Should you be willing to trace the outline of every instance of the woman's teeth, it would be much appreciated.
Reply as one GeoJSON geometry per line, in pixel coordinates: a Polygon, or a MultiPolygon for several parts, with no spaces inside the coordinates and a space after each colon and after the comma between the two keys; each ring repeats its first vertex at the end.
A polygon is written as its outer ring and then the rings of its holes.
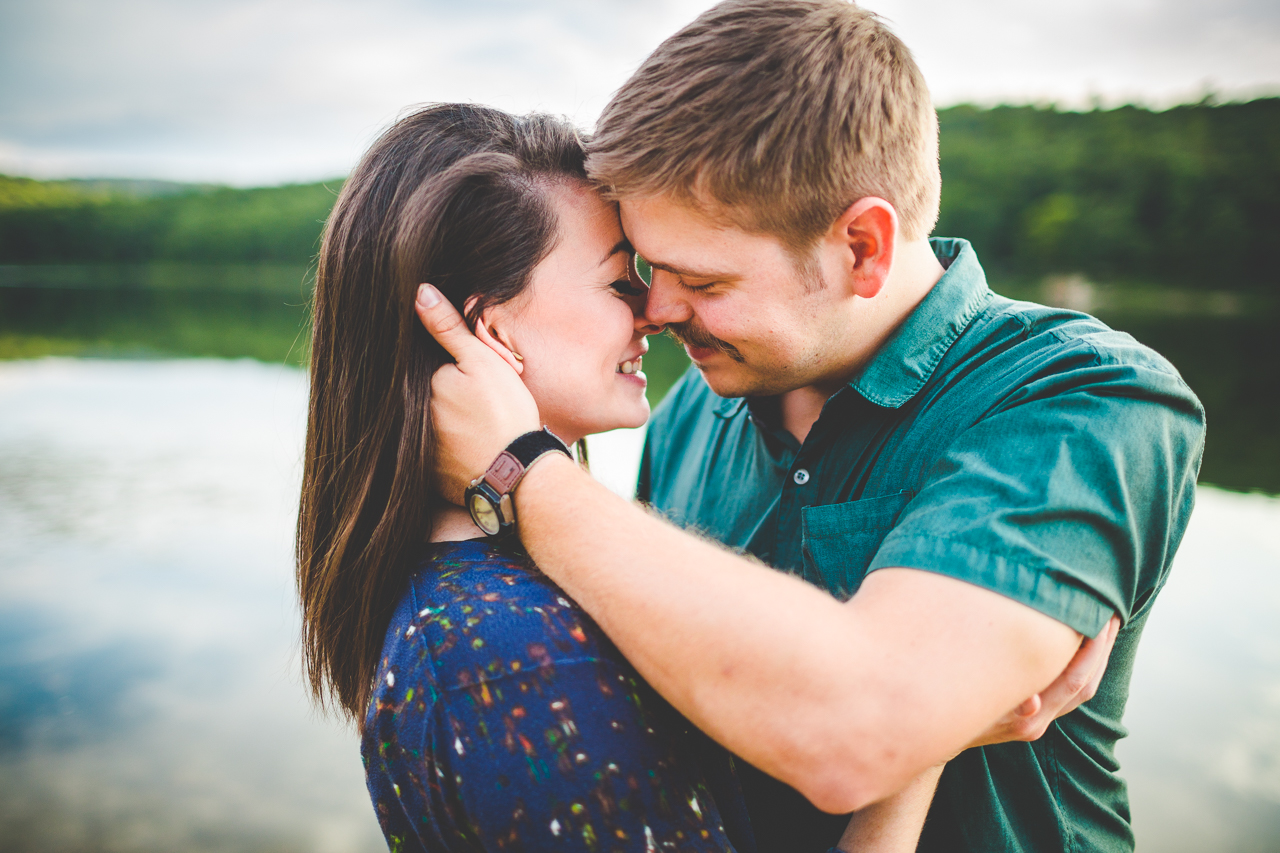
{"type": "Polygon", "coordinates": [[[625,361],[619,364],[616,372],[629,375],[635,374],[641,372],[642,362],[642,358],[637,358],[630,361],[625,361]]]}

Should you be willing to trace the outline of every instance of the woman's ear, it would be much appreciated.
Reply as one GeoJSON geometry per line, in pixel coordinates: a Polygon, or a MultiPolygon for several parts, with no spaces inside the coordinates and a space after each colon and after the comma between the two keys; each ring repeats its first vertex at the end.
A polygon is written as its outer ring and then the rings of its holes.
{"type": "MultiPolygon", "coordinates": [[[[505,335],[492,324],[496,311],[492,307],[483,311],[478,320],[474,333],[477,338],[491,348],[508,363],[517,374],[523,374],[523,366],[522,359],[515,353],[505,335]]],[[[467,300],[464,306],[464,315],[470,311],[479,297],[473,296],[467,300]]]]}

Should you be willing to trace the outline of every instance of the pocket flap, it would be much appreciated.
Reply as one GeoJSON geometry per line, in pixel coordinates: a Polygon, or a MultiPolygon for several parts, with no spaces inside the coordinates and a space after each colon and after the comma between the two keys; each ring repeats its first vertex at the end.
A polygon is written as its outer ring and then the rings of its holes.
{"type": "Polygon", "coordinates": [[[904,508],[914,495],[912,491],[902,491],[894,494],[838,504],[802,508],[802,549],[805,579],[825,589],[842,600],[850,598],[860,585],[872,559],[904,508]]]}

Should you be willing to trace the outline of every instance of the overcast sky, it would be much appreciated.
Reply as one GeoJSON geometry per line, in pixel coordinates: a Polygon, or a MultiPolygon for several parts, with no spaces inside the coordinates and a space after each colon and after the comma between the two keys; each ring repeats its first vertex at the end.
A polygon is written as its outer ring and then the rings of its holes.
{"type": "MultiPolygon", "coordinates": [[[[250,184],[317,179],[346,173],[372,138],[408,104],[444,100],[475,100],[517,112],[538,109],[564,113],[589,129],[610,95],[656,44],[712,4],[705,0],[130,0],[0,0],[0,171],[42,177],[81,176],[151,177],[250,184]]],[[[1066,106],[1134,101],[1159,106],[1197,99],[1209,88],[1231,99],[1280,92],[1280,3],[1275,0],[1083,0],[1049,3],[1020,0],[869,0],[864,5],[882,14],[915,52],[938,104],[1055,101],[1066,106]]]]}

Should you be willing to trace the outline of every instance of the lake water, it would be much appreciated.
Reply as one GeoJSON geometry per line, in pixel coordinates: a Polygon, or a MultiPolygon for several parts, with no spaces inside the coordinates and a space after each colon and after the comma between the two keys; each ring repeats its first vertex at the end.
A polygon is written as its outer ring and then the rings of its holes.
{"type": "MultiPolygon", "coordinates": [[[[312,711],[299,676],[290,544],[305,413],[305,378],[299,369],[244,360],[87,360],[50,358],[0,362],[0,849],[19,851],[385,851],[366,795],[354,732],[312,711]]],[[[1201,488],[1190,530],[1142,641],[1127,721],[1133,734],[1119,749],[1131,785],[1140,850],[1155,852],[1280,850],[1280,499],[1201,488]]],[[[598,437],[591,456],[599,477],[625,493],[635,470],[640,435],[629,431],[598,437]]]]}

